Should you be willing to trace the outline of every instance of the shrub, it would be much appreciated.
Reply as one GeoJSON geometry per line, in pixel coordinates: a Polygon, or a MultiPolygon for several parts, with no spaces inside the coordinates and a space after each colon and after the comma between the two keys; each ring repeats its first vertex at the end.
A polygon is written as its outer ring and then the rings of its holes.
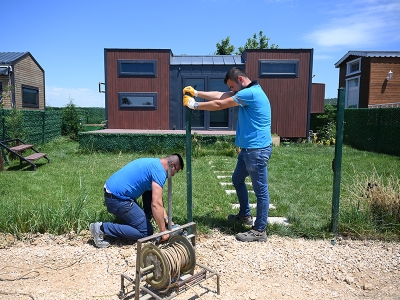
{"type": "Polygon", "coordinates": [[[62,122],[62,135],[69,136],[71,140],[77,141],[78,139],[78,133],[84,130],[82,125],[82,121],[80,116],[76,107],[73,103],[71,97],[69,103],[69,105],[68,103],[64,109],[63,107],[62,122]]]}

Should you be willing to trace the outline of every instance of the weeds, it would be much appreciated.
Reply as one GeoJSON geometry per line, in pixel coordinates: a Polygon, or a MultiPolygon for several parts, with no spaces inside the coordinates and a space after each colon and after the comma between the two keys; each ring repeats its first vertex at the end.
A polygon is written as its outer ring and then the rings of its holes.
{"type": "Polygon", "coordinates": [[[354,234],[358,236],[370,236],[373,231],[385,236],[393,234],[400,234],[400,179],[392,175],[385,176],[379,175],[374,167],[371,174],[363,173],[355,173],[353,177],[353,181],[346,185],[349,196],[347,200],[347,208],[346,212],[341,219],[349,234],[354,234]],[[353,224],[350,226],[345,226],[345,224],[353,224]]]}

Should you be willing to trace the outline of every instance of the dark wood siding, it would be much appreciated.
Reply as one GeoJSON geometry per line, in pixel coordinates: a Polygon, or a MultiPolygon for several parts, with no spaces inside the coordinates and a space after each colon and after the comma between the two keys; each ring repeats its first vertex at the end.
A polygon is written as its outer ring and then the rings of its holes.
{"type": "Polygon", "coordinates": [[[312,86],[312,90],[311,109],[310,113],[320,113],[324,112],[324,108],[325,88],[325,84],[317,83],[313,83],[312,86]]]}
{"type": "Polygon", "coordinates": [[[106,96],[108,129],[157,129],[164,130],[169,129],[169,68],[170,50],[133,50],[125,51],[122,49],[105,49],[106,75],[106,96]],[[118,59],[139,60],[157,60],[157,75],[155,78],[145,77],[141,78],[137,77],[118,78],[118,59]],[[138,109],[126,110],[119,110],[118,101],[118,92],[150,92],[157,93],[157,106],[156,110],[142,110],[138,109]]]}
{"type": "Polygon", "coordinates": [[[369,97],[370,75],[370,58],[366,57],[362,57],[361,60],[361,74],[360,81],[359,102],[359,108],[366,108],[368,107],[369,97]]]}
{"type": "Polygon", "coordinates": [[[311,93],[310,82],[312,69],[310,71],[311,49],[275,49],[273,50],[247,50],[246,59],[246,71],[251,79],[257,79],[269,98],[271,104],[272,114],[272,125],[271,132],[276,133],[282,137],[288,138],[307,137],[308,128],[309,104],[309,99],[311,99],[311,93]],[[299,60],[298,78],[271,78],[259,77],[259,59],[295,60],[299,60]]]}
{"type": "Polygon", "coordinates": [[[346,88],[346,64],[342,64],[340,65],[339,78],[339,84],[338,88],[346,88]]]}

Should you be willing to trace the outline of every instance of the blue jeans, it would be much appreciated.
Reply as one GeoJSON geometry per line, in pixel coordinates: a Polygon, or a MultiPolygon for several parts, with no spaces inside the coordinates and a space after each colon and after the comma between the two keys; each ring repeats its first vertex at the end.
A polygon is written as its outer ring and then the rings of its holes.
{"type": "Polygon", "coordinates": [[[240,206],[239,215],[244,216],[250,215],[250,207],[247,187],[245,183],[245,177],[250,176],[252,184],[257,200],[257,209],[256,220],[254,224],[254,229],[261,231],[265,230],[267,223],[270,198],[269,199],[268,180],[268,161],[272,154],[272,145],[259,149],[242,149],[238,156],[237,163],[232,177],[232,181],[235,188],[240,206]]]}
{"type": "MultiPolygon", "coordinates": [[[[108,222],[103,222],[104,233],[110,236],[135,240],[148,236],[153,234],[153,228],[150,222],[151,214],[148,210],[150,207],[147,197],[147,191],[142,197],[143,199],[145,212],[135,200],[125,200],[119,199],[114,196],[110,197],[105,196],[105,202],[108,212],[114,214],[118,219],[122,220],[125,224],[121,224],[108,222]]],[[[151,190],[150,192],[150,198],[151,196],[151,190]]]]}

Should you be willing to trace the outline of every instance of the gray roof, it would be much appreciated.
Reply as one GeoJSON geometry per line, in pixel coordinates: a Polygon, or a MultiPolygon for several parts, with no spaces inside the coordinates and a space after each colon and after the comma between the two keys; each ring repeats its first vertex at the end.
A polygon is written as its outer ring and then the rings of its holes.
{"type": "Polygon", "coordinates": [[[400,57],[400,51],[350,51],[345,55],[336,63],[335,62],[335,67],[338,68],[342,62],[346,60],[350,55],[365,57],[400,57]]]}
{"type": "Polygon", "coordinates": [[[238,55],[220,55],[198,56],[182,55],[180,56],[172,56],[170,63],[172,65],[244,65],[245,61],[243,60],[242,56],[238,55]]]}
{"type": "Polygon", "coordinates": [[[0,52],[0,64],[11,64],[23,56],[29,53],[30,52],[0,52]]]}

